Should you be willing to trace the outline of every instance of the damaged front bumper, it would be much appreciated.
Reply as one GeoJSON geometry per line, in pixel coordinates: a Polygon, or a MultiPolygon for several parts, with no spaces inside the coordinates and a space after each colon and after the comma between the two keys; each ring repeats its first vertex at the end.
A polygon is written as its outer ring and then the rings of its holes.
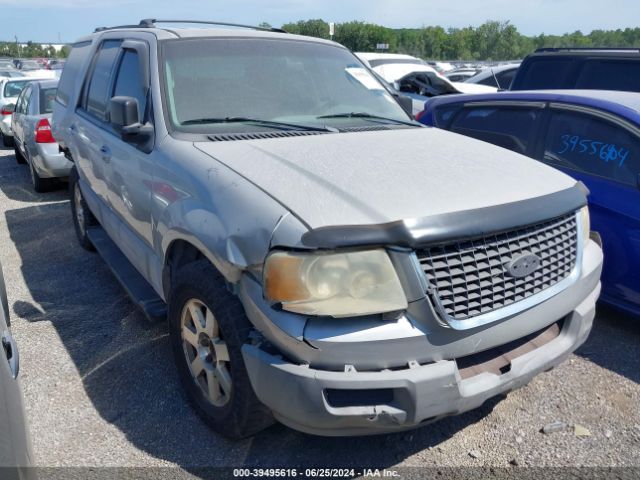
{"type": "Polygon", "coordinates": [[[562,328],[555,338],[542,346],[511,360],[508,371],[498,375],[487,371],[464,379],[455,360],[444,360],[424,365],[416,364],[404,369],[360,372],[355,370],[340,372],[319,370],[287,362],[280,356],[272,355],[253,345],[245,345],[242,351],[252,385],[259,399],[272,410],[276,418],[286,425],[304,432],[321,435],[361,435],[381,433],[413,428],[445,416],[461,413],[480,406],[489,398],[525,385],[537,374],[558,364],[585,341],[590,331],[595,312],[595,305],[600,289],[599,285],[568,315],[562,321],[562,328]]]}
{"type": "MultiPolygon", "coordinates": [[[[252,386],[260,401],[270,408],[279,421],[297,430],[320,435],[366,435],[413,428],[442,417],[467,411],[480,406],[489,398],[525,385],[537,374],[556,366],[584,342],[590,332],[601,287],[599,281],[602,265],[602,251],[593,241],[585,247],[580,276],[571,286],[549,299],[523,312],[490,325],[462,331],[445,327],[429,318],[420,323],[410,316],[431,315],[423,308],[408,309],[407,315],[394,322],[380,322],[365,332],[349,331],[354,326],[347,321],[324,322],[327,326],[320,328],[312,320],[293,326],[289,323],[300,318],[269,308],[260,302],[258,285],[244,281],[240,294],[248,316],[268,341],[243,346],[242,352],[252,386]]],[[[429,302],[425,300],[414,304],[421,305],[429,302]]]]}

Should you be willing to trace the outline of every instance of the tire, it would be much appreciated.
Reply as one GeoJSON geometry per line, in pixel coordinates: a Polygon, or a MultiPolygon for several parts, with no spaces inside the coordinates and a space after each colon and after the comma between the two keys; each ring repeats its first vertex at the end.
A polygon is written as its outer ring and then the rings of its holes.
{"type": "Polygon", "coordinates": [[[29,166],[32,184],[35,192],[39,193],[43,193],[51,190],[54,182],[54,179],[41,178],[38,174],[33,165],[32,161],[28,161],[29,166]]]}
{"type": "Polygon", "coordinates": [[[15,145],[13,137],[2,135],[2,140],[3,146],[7,147],[11,147],[15,145]]]}
{"type": "Polygon", "coordinates": [[[81,246],[88,251],[95,251],[95,248],[91,242],[87,234],[87,230],[92,227],[98,225],[98,221],[90,210],[83,196],[78,183],[79,178],[75,166],[71,171],[69,177],[69,188],[72,217],[76,235],[81,246]]]}
{"type": "Polygon", "coordinates": [[[191,404],[200,417],[218,433],[228,438],[239,439],[253,435],[274,423],[270,410],[259,401],[252,388],[240,349],[247,340],[252,327],[238,298],[227,289],[223,278],[205,258],[189,264],[178,270],[170,292],[168,320],[172,348],[179,376],[191,404]],[[193,311],[200,311],[200,328],[196,327],[196,322],[193,311]],[[195,368],[199,373],[193,375],[195,368]]]}
{"type": "MultiPolygon", "coordinates": [[[[19,164],[23,164],[27,163],[25,158],[20,151],[17,145],[16,146],[14,142],[14,151],[16,162],[19,164]]],[[[6,137],[3,136],[3,142],[6,137]]]]}

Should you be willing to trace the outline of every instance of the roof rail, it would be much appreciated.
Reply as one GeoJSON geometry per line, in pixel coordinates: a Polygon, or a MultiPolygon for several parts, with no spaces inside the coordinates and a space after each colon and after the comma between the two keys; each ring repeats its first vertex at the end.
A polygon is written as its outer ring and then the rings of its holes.
{"type": "Polygon", "coordinates": [[[94,33],[113,29],[124,29],[135,28],[139,28],[142,26],[138,24],[139,25],[123,25],[107,27],[98,27],[94,29],[94,33]]]}
{"type": "Polygon", "coordinates": [[[243,28],[255,30],[285,33],[289,33],[282,29],[273,27],[267,28],[256,26],[232,23],[211,21],[195,20],[169,20],[147,19],[143,19],[136,25],[125,25],[109,27],[100,27],[95,29],[94,32],[97,32],[114,29],[143,28],[156,28],[156,23],[183,23],[200,24],[224,26],[243,28]]]}
{"type": "Polygon", "coordinates": [[[535,50],[536,53],[545,52],[568,51],[607,51],[636,52],[640,52],[640,48],[635,47],[543,47],[535,50]]]}

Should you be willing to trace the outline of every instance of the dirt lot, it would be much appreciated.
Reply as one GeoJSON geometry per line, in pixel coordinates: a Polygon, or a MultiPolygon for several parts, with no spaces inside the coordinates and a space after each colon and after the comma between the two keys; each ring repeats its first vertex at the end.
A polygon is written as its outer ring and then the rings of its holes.
{"type": "Polygon", "coordinates": [[[180,388],[172,362],[165,323],[151,325],[131,303],[99,257],[79,248],[74,235],[65,188],[45,194],[34,194],[26,167],[17,165],[11,149],[0,149],[0,258],[4,267],[15,332],[21,355],[21,375],[37,464],[44,466],[177,466],[196,475],[200,466],[350,466],[386,468],[417,466],[479,466],[518,469],[529,466],[640,466],[640,321],[600,307],[590,340],[565,363],[504,398],[494,399],[478,410],[407,433],[355,439],[313,437],[277,425],[249,440],[231,443],[212,432],[192,413],[180,388]],[[542,427],[554,421],[567,423],[567,430],[549,434],[539,433],[542,427]],[[587,429],[588,436],[575,436],[574,423],[587,429]]]}

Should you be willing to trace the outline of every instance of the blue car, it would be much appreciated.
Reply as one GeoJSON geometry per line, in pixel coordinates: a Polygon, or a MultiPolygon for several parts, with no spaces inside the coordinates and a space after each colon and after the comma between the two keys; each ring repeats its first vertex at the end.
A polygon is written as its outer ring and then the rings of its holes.
{"type": "Polygon", "coordinates": [[[640,93],[597,90],[540,90],[437,97],[425,102],[425,110],[416,118],[422,123],[476,138],[517,152],[548,164],[583,182],[591,192],[589,199],[592,228],[601,235],[605,255],[601,301],[635,315],[640,314],[640,93]]]}

